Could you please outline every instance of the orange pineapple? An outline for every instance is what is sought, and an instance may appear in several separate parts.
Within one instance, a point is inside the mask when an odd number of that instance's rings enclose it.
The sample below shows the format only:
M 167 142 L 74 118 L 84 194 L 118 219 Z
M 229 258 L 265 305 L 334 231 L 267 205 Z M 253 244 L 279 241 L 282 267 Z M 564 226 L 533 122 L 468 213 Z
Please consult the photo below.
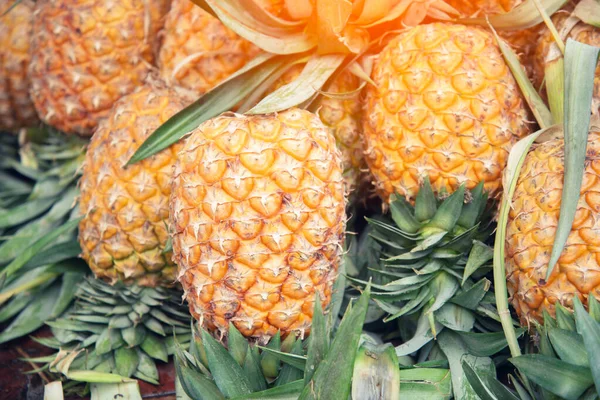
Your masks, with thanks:
M 364 125 L 365 157 L 376 182 L 376 188 L 384 200 L 388 201 L 392 193 L 396 192 L 414 201 L 420 182 L 429 177 L 435 192 L 453 192 L 464 182 L 469 190 L 483 181 L 492 198 L 501 194 L 501 174 L 507 160 L 509 150 L 518 139 L 529 132 L 526 109 L 518 88 L 491 34 L 480 28 L 440 23 L 416 26 L 402 33 L 385 47 L 375 65 L 372 77 L 377 87 L 367 86 Z
M 310 330 L 313 306 L 317 292 L 324 305 L 328 304 L 341 256 L 345 224 L 345 199 L 341 160 L 334 138 L 316 115 L 304 110 L 291 109 L 277 114 L 249 116 L 227 113 L 206 122 L 192 132 L 179 154 L 174 173 L 170 206 L 170 213 L 174 258 L 179 267 L 179 277 L 192 313 L 205 327 L 221 335 L 226 333 L 230 322 L 245 336 L 263 342 L 280 330 L 283 336 L 293 331 L 305 336 Z
M 86 155 L 80 186 L 81 190 L 80 209 L 84 216 L 79 226 L 79 238 L 83 257 L 97 277 L 115 283 L 119 281 L 146 286 L 169 286 L 174 284 L 176 279 L 176 267 L 171 258 L 171 253 L 163 253 L 168 237 L 167 224 L 171 174 L 177 151 L 182 144 L 176 144 L 149 158 L 129 166 L 125 165 L 135 151 L 152 132 L 189 102 L 178 93 L 158 81 L 149 81 L 135 92 L 125 96 L 118 101 L 105 119 L 101 121 L 92 139 Z
M 22 0 L 5 15 L 3 14 L 14 4 L 14 0 L 0 0 L 0 129 L 12 130 L 21 127 L 34 125 L 37 121 L 37 116 L 29 95 L 30 82 L 27 75 L 27 69 L 30 59 L 29 52 L 32 29 L 32 20 L 34 3 L 29 0 Z
M 258 53 L 259 49 L 227 28 L 217 19 L 189 0 L 174 0 L 166 19 L 164 28 L 161 34 L 161 45 L 158 60 L 162 78 L 169 82 L 174 82 L 201 95 L 211 89 L 243 66 Z
M 90 137 L 101 118 L 106 117 L 113 104 L 122 96 L 129 93 L 142 84 L 149 71 L 154 60 L 153 51 L 156 35 L 168 6 L 168 0 L 135 1 L 131 0 L 37 0 L 35 5 L 31 59 L 29 72 L 32 85 L 31 95 L 37 111 L 42 121 L 67 133 L 76 133 Z

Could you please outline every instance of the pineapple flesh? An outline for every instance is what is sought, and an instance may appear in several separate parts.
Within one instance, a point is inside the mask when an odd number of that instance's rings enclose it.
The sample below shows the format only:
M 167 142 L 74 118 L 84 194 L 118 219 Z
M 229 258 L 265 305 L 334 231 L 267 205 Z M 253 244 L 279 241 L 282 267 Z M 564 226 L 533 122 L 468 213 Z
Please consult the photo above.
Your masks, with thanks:
M 341 157 L 333 137 L 317 116 L 305 110 L 291 109 L 280 113 L 251 116 L 227 113 L 206 122 L 192 132 L 178 157 L 174 172 L 170 205 L 170 216 L 174 258 L 179 267 L 179 277 L 192 313 L 204 327 L 218 335 L 226 335 L 230 321 L 245 337 L 264 343 L 279 330 L 284 337 L 292 331 L 301 336 L 309 333 L 314 305 L 317 293 L 324 306 L 329 303 L 341 256 L 345 225 L 345 198 Z
M 529 131 L 526 108 L 516 83 L 491 34 L 479 28 L 453 24 L 434 23 L 427 25 L 421 25 L 404 32 L 390 42 L 380 54 L 372 75 L 377 87 L 367 86 L 364 125 L 365 158 L 374 177 L 377 191 L 386 202 L 395 191 L 413 202 L 423 179 L 429 178 L 435 193 L 454 192 L 463 182 L 469 190 L 482 181 L 491 198 L 501 195 L 501 175 L 512 145 Z
M 87 152 L 80 184 L 81 191 L 80 208 L 83 218 L 79 226 L 79 238 L 83 257 L 97 277 L 114 284 L 119 281 L 146 286 L 173 286 L 176 280 L 176 268 L 170 252 L 164 252 L 168 237 L 167 223 L 171 172 L 180 144 L 176 144 L 147 159 L 129 166 L 125 165 L 135 151 L 153 131 L 189 103 L 185 98 L 159 81 L 151 80 L 135 92 L 120 99 L 106 119 L 101 122 L 92 139 Z
M 208 91 L 242 67 L 258 53 L 259 49 L 227 28 L 217 19 L 189 0 L 174 0 L 167 15 L 164 28 L 161 34 L 161 45 L 158 57 L 158 64 L 162 78 L 169 82 L 176 83 L 201 95 Z
M 34 3 L 28 0 L 24 0 L 20 2 L 4 15 L 13 4 L 15 0 L 0 0 L 0 129 L 14 130 L 21 127 L 34 125 L 37 121 L 37 116 L 29 95 L 30 82 L 27 73 L 30 57 L 29 52 L 32 33 L 32 23 Z
M 31 59 L 29 71 L 32 87 L 31 94 L 38 114 L 44 122 L 64 132 L 90 136 L 100 120 L 107 116 L 113 104 L 124 95 L 130 93 L 143 83 L 154 61 L 154 49 L 156 38 L 162 19 L 168 8 L 167 0 L 134 1 L 130 0 L 38 0 L 35 5 Z
M 538 145 L 527 155 L 517 182 L 508 221 L 506 248 L 506 262 L 507 284 L 512 304 L 524 325 L 532 321 L 543 322 L 543 310 L 554 316 L 556 303 L 573 310 L 573 299 L 576 295 L 586 305 L 590 296 L 600 299 L 600 253 L 594 252 L 600 244 L 600 163 L 597 156 L 600 152 L 600 128 L 592 127 L 588 139 L 584 176 L 574 222 L 564 249 L 548 280 L 546 280 L 547 269 L 558 223 L 564 176 L 564 143 L 562 139 L 551 140 Z

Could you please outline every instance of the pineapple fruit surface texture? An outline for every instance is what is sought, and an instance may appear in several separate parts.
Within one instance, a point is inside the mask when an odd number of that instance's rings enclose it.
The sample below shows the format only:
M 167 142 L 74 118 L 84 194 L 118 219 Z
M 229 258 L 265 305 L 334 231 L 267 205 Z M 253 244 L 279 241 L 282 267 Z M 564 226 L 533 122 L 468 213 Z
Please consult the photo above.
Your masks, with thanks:
M 364 176 L 363 171 L 366 167 L 364 160 L 361 138 L 362 134 L 360 93 L 355 93 L 360 86 L 360 79 L 348 71 L 342 71 L 333 81 L 323 88 L 324 94 L 319 97 L 311 108 L 315 109 L 323 124 L 330 129 L 341 152 L 344 170 L 343 174 L 348 192 L 354 191 L 359 187 Z M 294 66 L 287 71 L 267 90 L 268 94 L 297 79 L 303 70 L 304 64 Z
M 157 35 L 162 19 L 168 8 L 168 2 L 164 0 L 135 1 L 131 0 L 38 0 L 35 7 L 30 76 L 32 83 L 31 95 L 39 116 L 46 123 L 64 132 L 90 136 L 100 120 L 107 116 L 112 106 L 119 98 L 141 86 L 153 63 Z
M 13 4 L 14 0 L 0 0 L 0 40 L 0 129 L 6 129 L 11 130 L 26 126 L 33 126 L 37 121 L 37 116 L 29 94 L 30 82 L 27 73 L 30 57 L 29 52 L 32 33 L 32 23 L 34 2 L 27 0 L 21 1 L 6 14 L 2 16 Z
M 578 296 L 585 305 L 590 295 L 600 299 L 600 252 L 596 251 L 600 243 L 600 131 L 594 126 L 588 135 L 587 154 L 581 193 L 573 226 L 562 254 L 548 281 L 546 281 L 547 268 L 556 232 L 558 222 L 564 176 L 564 140 L 551 140 L 539 145 L 528 154 L 523 165 L 513 198 L 507 227 L 506 256 L 507 285 L 513 305 L 524 324 L 534 320 L 543 321 L 543 309 L 554 315 L 556 302 L 573 309 L 573 296 Z
M 225 335 L 231 321 L 245 337 L 264 343 L 280 329 L 283 337 L 291 332 L 306 335 L 310 330 L 314 302 L 317 292 L 324 306 L 329 303 L 341 256 L 345 225 L 345 198 L 341 158 L 333 137 L 316 115 L 304 110 L 292 109 L 276 114 L 249 116 L 227 113 L 206 122 L 192 132 L 179 154 L 174 173 L 170 205 L 174 258 L 179 267 L 179 277 L 192 313 L 203 325 L 215 334 Z
M 189 0 L 174 0 L 167 15 L 164 28 L 160 35 L 162 42 L 158 58 L 158 63 L 163 79 L 180 85 L 201 95 L 208 91 L 242 67 L 260 51 L 257 47 L 245 40 L 223 25 L 223 23 Z
M 394 191 L 414 202 L 421 181 L 429 176 L 435 193 L 454 192 L 463 182 L 469 190 L 483 181 L 492 198 L 501 194 L 501 175 L 512 145 L 529 131 L 526 108 L 516 83 L 491 34 L 479 28 L 439 23 L 421 25 L 406 31 L 390 42 L 379 55 L 372 76 L 378 88 L 367 86 L 364 127 L 365 157 L 375 179 L 376 189 L 386 202 Z
M 101 122 L 92 139 L 86 156 L 80 185 L 81 189 L 80 208 L 84 216 L 79 227 L 79 237 L 83 257 L 97 277 L 113 283 L 120 281 L 146 286 L 172 286 L 176 280 L 176 266 L 172 260 L 172 253 L 163 253 L 168 237 L 167 224 L 171 174 L 177 151 L 181 146 L 180 142 L 147 159 L 129 166 L 124 166 L 135 151 L 151 133 L 173 115 L 188 104 L 179 94 L 158 82 L 149 82 L 135 92 L 124 97 L 116 103 L 108 117 Z

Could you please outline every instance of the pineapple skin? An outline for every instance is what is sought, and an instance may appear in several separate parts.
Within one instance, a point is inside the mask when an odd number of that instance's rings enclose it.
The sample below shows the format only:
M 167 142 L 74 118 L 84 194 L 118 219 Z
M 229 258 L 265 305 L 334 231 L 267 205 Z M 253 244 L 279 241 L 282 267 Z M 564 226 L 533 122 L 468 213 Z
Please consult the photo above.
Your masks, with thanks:
M 163 253 L 168 237 L 168 204 L 170 192 L 170 179 L 177 151 L 181 146 L 180 142 L 151 157 L 129 166 L 124 166 L 136 150 L 153 131 L 188 104 L 188 99 L 154 79 L 148 82 L 133 93 L 122 97 L 115 105 L 106 119 L 102 120 L 91 140 L 85 159 L 80 186 L 80 210 L 83 217 L 79 225 L 79 239 L 83 257 L 97 277 L 113 284 L 120 282 L 152 287 L 161 286 L 173 286 L 176 281 L 176 267 L 172 260 L 171 253 Z
M 10 0 L 0 0 L 0 129 L 14 130 L 20 128 L 34 125 L 38 122 L 36 113 L 29 95 L 30 81 L 27 75 L 27 70 L 30 60 L 29 50 L 32 31 L 32 23 L 34 3 L 29 0 L 23 0 L 13 8 L 5 15 L 1 16 L 13 5 L 14 1 Z
M 193 316 L 207 329 L 217 335 L 226 335 L 230 321 L 247 338 L 263 343 L 280 330 L 283 337 L 293 332 L 302 336 L 310 332 L 314 303 L 317 292 L 324 308 L 329 302 L 341 257 L 345 225 L 345 198 L 341 158 L 333 137 L 316 115 L 304 110 L 291 109 L 277 114 L 249 116 L 227 113 L 206 122 L 192 132 L 178 157 L 174 172 L 170 204 L 170 214 L 174 259 L 179 267 L 179 277 Z
M 512 145 L 529 131 L 526 108 L 517 85 L 492 36 L 482 29 L 453 24 L 434 23 L 415 27 L 401 34 L 386 46 L 376 61 L 372 77 L 378 88 L 368 85 L 365 106 L 364 129 L 365 159 L 375 179 L 376 189 L 384 201 L 388 201 L 395 191 L 413 203 L 421 181 L 428 176 L 436 193 L 453 192 L 464 182 L 469 190 L 482 181 L 491 198 L 501 195 L 501 175 Z
M 507 287 L 511 296 L 511 302 L 524 325 L 528 325 L 534 320 L 543 323 L 543 311 L 547 310 L 554 317 L 556 302 L 573 310 L 573 299 L 576 295 L 586 305 L 590 295 L 600 299 L 600 255 L 597 251 L 600 241 L 600 177 L 600 162 L 597 157 L 600 152 L 600 132 L 596 126 L 589 133 L 583 182 L 574 222 L 565 247 L 549 279 L 545 280 L 558 222 L 564 176 L 564 141 L 557 139 L 542 143 L 529 152 L 525 160 L 518 180 L 509 215 L 505 248 L 506 260 Z
M 362 138 L 362 111 L 360 93 L 355 93 L 360 87 L 360 79 L 345 69 L 341 74 L 323 88 L 324 95 L 320 96 L 311 106 L 316 112 L 325 126 L 330 129 L 341 152 L 344 170 L 344 177 L 347 191 L 351 192 L 360 187 L 362 182 L 368 180 L 363 172 L 366 168 L 363 153 Z M 304 64 L 294 66 L 287 71 L 268 89 L 266 95 L 298 78 L 304 68 Z M 342 95 L 344 97 L 328 96 L 328 93 Z
M 158 57 L 158 64 L 162 78 L 168 82 L 172 82 L 193 91 L 198 95 L 202 95 L 227 78 L 242 67 L 261 51 L 255 46 L 224 26 L 220 21 L 189 0 L 173 0 L 170 10 L 166 18 L 164 28 L 161 32 L 161 45 Z
M 38 0 L 35 5 L 31 59 L 29 72 L 32 85 L 31 95 L 39 116 L 46 123 L 66 133 L 75 133 L 85 136 L 91 136 L 100 119 L 107 116 L 113 104 L 122 96 L 132 92 L 136 87 L 142 85 L 154 61 L 154 48 L 157 34 L 162 22 L 162 18 L 168 9 L 168 0 L 135 1 L 131 0 Z
M 532 77 L 532 70 L 533 56 L 536 48 L 536 44 L 544 24 L 541 23 L 527 29 L 511 30 L 499 30 L 497 33 L 510 44 L 517 54 L 529 77 Z M 524 0 L 446 0 L 446 2 L 457 10 L 466 18 L 475 16 L 482 17 L 486 15 L 501 14 L 507 13 L 524 2 Z

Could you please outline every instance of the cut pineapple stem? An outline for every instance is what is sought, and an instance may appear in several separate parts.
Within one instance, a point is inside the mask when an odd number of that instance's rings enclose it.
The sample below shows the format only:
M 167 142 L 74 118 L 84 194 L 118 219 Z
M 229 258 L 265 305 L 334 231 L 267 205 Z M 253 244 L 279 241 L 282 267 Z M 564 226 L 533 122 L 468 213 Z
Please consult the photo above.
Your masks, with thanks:
M 540 0 L 533 0 L 534 3 L 539 12 L 542 17 L 544 22 L 552 34 L 562 54 L 564 54 L 565 50 L 565 45 L 551 19 L 546 12 L 543 6 L 541 5 Z

